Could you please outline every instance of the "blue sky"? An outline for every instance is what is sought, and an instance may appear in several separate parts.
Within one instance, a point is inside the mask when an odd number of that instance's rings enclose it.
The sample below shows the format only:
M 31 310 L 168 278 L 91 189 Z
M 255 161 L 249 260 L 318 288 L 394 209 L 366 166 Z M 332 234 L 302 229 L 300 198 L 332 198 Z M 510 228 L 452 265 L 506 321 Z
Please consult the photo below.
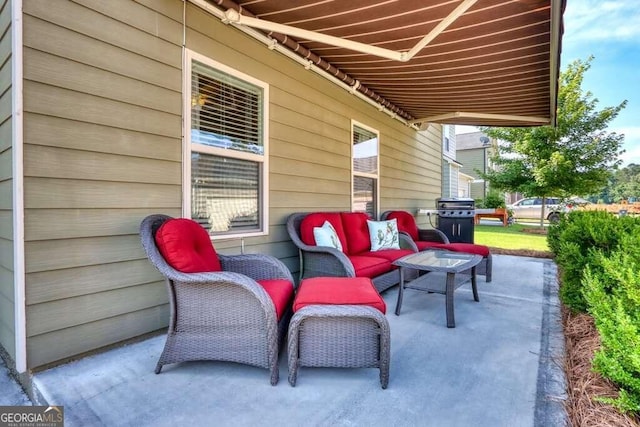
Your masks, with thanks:
M 640 164 L 640 0 L 618 0 L 612 1 L 590 0 L 567 0 L 564 22 L 565 31 L 562 42 L 561 69 L 565 70 L 567 65 L 577 59 L 585 60 L 591 55 L 595 56 L 585 76 L 582 87 L 583 91 L 590 91 L 599 100 L 598 109 L 617 105 L 626 99 L 628 103 L 615 120 L 610 123 L 608 131 L 625 134 L 625 141 L 623 147 L 626 151 L 621 157 L 624 166 L 630 163 Z M 476 130 L 462 126 L 456 133 L 463 133 Z

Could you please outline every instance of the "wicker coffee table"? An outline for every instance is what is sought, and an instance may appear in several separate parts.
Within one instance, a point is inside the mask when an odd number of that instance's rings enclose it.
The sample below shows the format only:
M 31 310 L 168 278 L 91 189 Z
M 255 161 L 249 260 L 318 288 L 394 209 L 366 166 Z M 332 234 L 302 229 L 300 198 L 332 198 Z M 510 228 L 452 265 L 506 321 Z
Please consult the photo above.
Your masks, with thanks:
M 435 293 L 445 294 L 447 327 L 455 328 L 454 305 L 454 292 L 457 288 L 470 281 L 472 288 L 474 300 L 479 301 L 476 283 L 476 266 L 483 260 L 482 256 L 478 255 L 440 250 L 426 250 L 401 258 L 393 263 L 400 267 L 400 284 L 395 314 L 400 315 L 401 307 L 405 288 Z M 405 284 L 406 268 L 428 272 Z

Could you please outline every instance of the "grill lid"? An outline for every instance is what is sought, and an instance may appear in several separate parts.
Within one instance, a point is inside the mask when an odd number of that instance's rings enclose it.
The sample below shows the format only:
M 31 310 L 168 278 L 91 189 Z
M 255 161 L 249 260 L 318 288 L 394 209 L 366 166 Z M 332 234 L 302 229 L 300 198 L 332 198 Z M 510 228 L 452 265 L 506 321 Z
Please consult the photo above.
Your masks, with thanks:
M 436 208 L 439 210 L 449 210 L 453 209 L 458 210 L 475 210 L 475 200 L 470 198 L 437 198 L 436 201 Z

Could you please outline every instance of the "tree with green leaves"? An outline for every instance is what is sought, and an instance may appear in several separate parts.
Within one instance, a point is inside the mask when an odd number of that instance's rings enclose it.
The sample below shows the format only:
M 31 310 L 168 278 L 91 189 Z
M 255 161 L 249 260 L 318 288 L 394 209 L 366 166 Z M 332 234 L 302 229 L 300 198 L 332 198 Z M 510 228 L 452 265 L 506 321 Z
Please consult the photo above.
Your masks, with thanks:
M 499 151 L 492 159 L 496 167 L 482 176 L 493 188 L 511 192 L 519 192 L 529 197 L 542 197 L 544 206 L 547 196 L 563 197 L 578 196 L 596 193 L 606 186 L 612 172 L 620 165 L 624 135 L 606 131 L 608 125 L 626 105 L 626 100 L 614 107 L 607 107 L 601 110 L 597 109 L 598 99 L 589 91 L 583 93 L 582 84 L 584 75 L 590 67 L 593 56 L 584 61 L 577 60 L 568 65 L 567 69 L 560 74 L 558 94 L 557 126 L 498 128 L 481 128 L 484 133 L 499 141 Z M 544 208 L 540 220 L 542 226 L 544 219 Z

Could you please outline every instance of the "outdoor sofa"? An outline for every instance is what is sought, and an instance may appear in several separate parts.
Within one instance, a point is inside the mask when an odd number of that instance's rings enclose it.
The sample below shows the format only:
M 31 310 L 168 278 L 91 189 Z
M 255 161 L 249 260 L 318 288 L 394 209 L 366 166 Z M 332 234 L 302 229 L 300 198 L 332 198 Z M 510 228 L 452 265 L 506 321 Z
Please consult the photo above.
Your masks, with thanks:
M 376 236 L 381 236 L 391 228 L 391 224 L 372 220 L 367 214 L 359 212 L 301 212 L 292 214 L 287 219 L 287 230 L 293 242 L 300 251 L 300 280 L 315 277 L 366 277 L 371 279 L 377 290 L 381 292 L 399 283 L 400 277 L 399 270 L 392 262 L 417 251 L 397 230 L 393 249 L 376 248 Z M 326 227 L 325 222 L 330 223 L 338 238 L 334 245 L 322 246 L 317 243 L 314 233 L 314 228 Z M 373 239 L 371 234 L 372 226 L 379 228 Z

